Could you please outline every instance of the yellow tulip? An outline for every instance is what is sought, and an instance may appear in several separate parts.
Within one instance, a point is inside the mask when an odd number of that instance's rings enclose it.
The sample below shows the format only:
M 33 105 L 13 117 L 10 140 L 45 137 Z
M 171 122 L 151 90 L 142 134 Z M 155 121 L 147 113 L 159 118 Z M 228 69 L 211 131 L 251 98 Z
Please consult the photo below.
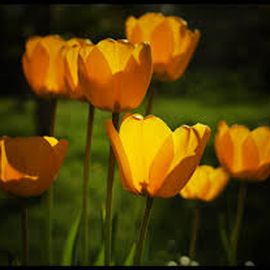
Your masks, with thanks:
M 88 100 L 96 107 L 102 109 L 117 112 L 134 109 L 140 105 L 145 95 L 151 79 L 152 73 L 152 64 L 150 46 L 145 43 L 134 45 L 124 40 L 105 39 L 93 46 L 89 45 L 82 49 L 79 58 L 79 65 L 80 83 L 83 91 Z
M 188 28 L 187 22 L 182 19 L 182 18 L 174 16 L 165 16 L 160 13 L 147 13 L 137 19 L 131 15 L 126 21 L 126 35 L 129 41 L 135 44 L 139 42 L 146 41 L 150 43 L 153 61 L 153 71 L 159 80 L 169 80 L 173 81 L 178 79 L 182 76 L 190 61 L 200 38 L 200 34 L 199 30 L 191 31 Z
M 270 128 L 265 126 L 259 127 L 251 131 L 246 127 L 242 125 L 233 125 L 229 128 L 225 121 L 221 121 L 218 126 L 218 131 L 215 137 L 215 148 L 218 159 L 224 168 L 234 177 L 238 179 L 260 181 L 266 180 L 270 174 Z
M 62 54 L 64 63 L 65 81 L 66 85 L 65 85 L 67 92 L 68 97 L 71 98 L 80 100 L 84 100 L 86 98 L 85 97 L 82 91 L 79 83 L 78 68 L 78 59 L 80 51 L 84 46 L 93 44 L 92 43 L 89 39 L 88 39 L 73 38 L 67 41 L 66 41 L 65 45 L 62 49 Z
M 215 198 L 219 196 L 226 186 L 229 180 L 229 175 L 222 167 L 214 168 L 208 165 L 201 165 L 200 167 L 199 165 L 190 179 L 180 192 L 181 196 L 186 199 L 198 199 L 204 201 L 211 201 L 215 199 Z
M 170 129 L 161 119 L 152 115 L 145 117 L 138 114 L 126 116 L 120 127 L 119 134 L 115 129 L 111 121 L 107 121 L 106 126 L 108 135 L 117 160 L 118 161 L 122 183 L 125 189 L 130 192 L 137 194 L 142 194 L 146 193 L 153 197 L 170 197 L 176 195 L 189 179 L 193 173 L 200 160 L 210 135 L 210 127 L 198 123 L 191 127 L 184 125 L 178 128 L 173 133 Z
M 68 146 L 68 141 L 61 139 L 59 141 L 53 137 L 46 137 L 48 136 L 40 137 L 36 136 L 34 137 L 19 137 L 15 138 L 5 137 L 0 137 L 0 187 L 5 191 L 14 195 L 25 197 L 38 196 L 44 192 L 52 185 L 63 162 Z
M 64 64 L 60 52 L 62 48 L 65 44 L 65 41 L 60 37 L 56 35 L 49 35 L 44 37 L 36 36 L 29 38 L 26 43 L 26 49 L 23 55 L 22 60 L 24 74 L 30 86 L 35 93 L 42 96 L 61 95 L 66 94 L 64 78 Z

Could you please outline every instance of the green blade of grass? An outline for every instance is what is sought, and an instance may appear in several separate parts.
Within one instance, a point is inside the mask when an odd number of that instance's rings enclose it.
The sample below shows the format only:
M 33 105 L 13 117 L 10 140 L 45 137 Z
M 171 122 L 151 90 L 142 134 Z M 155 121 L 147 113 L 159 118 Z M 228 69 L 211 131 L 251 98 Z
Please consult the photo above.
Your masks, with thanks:
M 64 266 L 70 266 L 72 265 L 73 253 L 75 246 L 75 244 L 78 233 L 79 226 L 81 218 L 81 210 L 79 210 L 75 219 L 71 227 L 66 240 L 62 257 L 62 260 L 61 265 Z
M 104 249 L 104 245 L 102 245 L 102 248 L 101 248 L 96 260 L 93 265 L 96 266 L 103 266 L 104 264 L 104 251 L 105 253 Z
M 134 261 L 134 258 L 136 247 L 135 241 L 132 245 L 132 246 L 128 255 L 127 256 L 123 265 L 126 266 L 132 266 Z

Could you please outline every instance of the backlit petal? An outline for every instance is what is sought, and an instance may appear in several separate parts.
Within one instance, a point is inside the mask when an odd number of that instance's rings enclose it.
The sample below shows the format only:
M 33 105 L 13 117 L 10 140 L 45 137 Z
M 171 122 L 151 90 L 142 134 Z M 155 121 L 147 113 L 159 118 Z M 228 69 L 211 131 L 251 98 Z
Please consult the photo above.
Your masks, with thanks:
M 124 149 L 120 138 L 116 130 L 115 129 L 111 120 L 110 120 L 106 122 L 106 130 L 112 147 L 117 160 L 119 165 L 119 168 L 121 176 L 122 183 L 125 189 L 129 191 L 134 193 L 138 193 L 141 189 L 141 188 L 138 182 L 134 181 L 134 180 L 132 176 L 128 159 L 126 155 L 125 149 Z
M 181 161 L 169 174 L 163 182 L 159 189 L 153 194 L 157 197 L 161 197 L 163 198 L 175 196 L 184 186 L 190 178 L 194 172 L 198 164 L 198 163 L 195 152 L 193 155 L 187 156 L 183 159 Z
M 168 76 L 170 80 L 175 80 L 180 78 L 185 71 L 192 57 L 200 39 L 200 32 L 197 30 L 195 30 L 194 33 L 190 32 L 184 36 L 186 37 L 183 41 L 182 45 L 179 49 L 179 50 L 172 58 L 168 65 L 167 70 Z
M 79 82 L 78 75 L 78 56 L 80 48 L 80 47 L 76 46 L 78 47 L 66 47 L 63 52 L 64 56 L 63 54 L 65 64 L 66 80 L 67 78 L 68 85 L 70 89 L 71 90 L 75 91 L 75 90 L 78 86 Z
M 141 30 L 143 34 L 142 38 L 144 39 L 140 41 L 150 41 L 151 39 L 151 35 L 152 33 L 156 28 L 159 25 L 165 20 L 165 17 L 160 13 L 149 12 L 140 17 L 137 21 L 137 23 L 140 27 Z
M 23 56 L 22 61 L 24 74 L 28 82 L 33 90 L 37 93 L 44 88 L 44 82 L 47 75 L 47 71 L 49 66 L 49 56 L 47 52 L 44 47 L 40 45 L 36 39 L 34 43 L 31 42 L 31 51 L 30 55 L 35 55 L 32 57 L 28 57 L 28 53 L 26 52 Z
M 132 44 L 121 40 L 106 39 L 101 41 L 95 46 L 100 50 L 107 62 L 111 70 L 112 74 L 115 74 L 119 72 L 123 71 L 133 51 L 134 47 Z
M 221 121 L 218 125 L 218 129 L 217 133 L 215 137 L 215 148 L 216 154 L 219 160 L 219 161 L 222 165 L 227 171 L 232 172 L 233 168 L 233 164 L 234 148 L 233 142 L 229 132 L 229 128 L 225 121 Z
M 187 126 L 183 126 L 177 129 L 173 132 L 174 152 L 174 158 L 171 164 L 166 177 L 164 178 L 157 191 L 155 191 L 155 196 L 164 197 L 168 197 L 176 195 L 187 182 L 195 170 L 200 161 L 202 154 L 209 139 L 210 134 L 210 130 L 208 126 L 204 125 L 198 123 L 192 127 Z
M 207 168 L 203 166 L 198 166 L 188 182 L 187 183 L 180 191 L 180 194 L 183 198 L 188 199 L 203 199 L 208 192 L 210 187 L 208 168 Z
M 149 179 L 149 172 L 150 166 L 154 158 L 167 137 L 171 132 L 167 125 L 160 119 L 153 116 L 149 116 L 144 118 L 140 115 L 135 114 L 127 118 L 122 122 L 119 133 L 124 149 L 127 154 L 132 174 L 134 180 L 140 183 L 148 183 Z
M 187 22 L 181 18 L 180 17 L 172 16 L 168 16 L 167 19 L 171 29 L 173 37 L 173 48 L 172 57 L 173 57 L 180 54 L 179 52 L 182 47 L 183 42 L 183 38 L 186 33 L 187 29 Z
M 258 167 L 260 162 L 259 158 L 259 154 L 258 149 L 254 140 L 251 135 L 251 133 L 249 133 L 249 134 L 244 141 L 242 145 L 242 163 L 241 170 L 256 170 Z
M 82 85 L 82 90 L 90 102 L 95 106 L 102 109 L 108 109 L 112 108 L 115 98 L 115 92 L 113 88 L 112 75 L 111 70 L 107 61 L 104 56 L 97 47 L 90 48 L 89 55 L 80 56 L 79 58 L 80 80 L 80 82 Z M 86 58 L 85 62 L 83 57 L 87 57 Z
M 65 92 L 64 77 L 64 64 L 63 59 L 61 55 L 61 50 L 64 45 L 65 45 L 65 41 L 61 38 L 58 36 L 54 35 L 50 35 L 45 37 L 40 40 L 40 44 L 46 49 L 47 53 L 49 56 L 49 63 L 44 83 L 44 88 L 45 88 L 47 92 L 51 92 L 61 94 Z
M 126 24 L 126 35 L 128 39 L 129 40 L 134 44 L 142 42 L 144 40 L 142 36 L 142 30 L 138 24 L 136 18 L 132 16 L 131 16 L 129 17 L 128 17 L 125 24 Z
M 204 198 L 207 201 L 211 201 L 215 199 L 216 199 L 216 197 L 220 195 L 225 188 L 228 183 L 230 178 L 227 172 L 221 167 L 215 169 L 209 174 L 209 178 L 211 182 L 211 186 L 209 189 L 209 191 Z
M 116 103 L 123 104 L 121 109 L 129 110 L 138 106 L 142 101 L 146 94 L 151 79 L 152 73 L 152 66 L 150 46 L 144 43 L 139 43 L 141 44 L 136 45 L 134 50 L 124 70 L 121 74 L 119 86 L 116 90 L 117 92 Z
M 157 153 L 150 167 L 149 180 L 149 184 L 147 189 L 149 194 L 155 195 L 156 191 L 159 189 L 167 175 L 171 164 L 173 160 L 174 156 L 174 146 L 173 137 L 171 133 L 164 142 Z
M 242 154 L 242 150 L 243 144 L 245 140 L 249 134 L 250 133 L 249 129 L 242 125 L 238 125 L 234 124 L 236 125 L 231 126 L 229 130 L 229 133 L 231 137 L 231 139 L 233 143 L 233 148 L 234 150 L 232 168 L 233 172 L 237 172 L 242 169 L 243 163 Z
M 257 146 L 258 152 L 259 150 L 260 159 L 260 163 L 262 164 L 266 162 L 270 162 L 270 128 L 265 126 L 262 126 L 255 129 L 251 132 L 251 135 L 255 142 Z
M 152 50 L 152 55 L 154 67 L 154 71 L 155 69 L 155 65 L 158 64 L 162 63 L 166 63 L 168 62 L 173 51 L 173 36 L 168 20 L 164 19 L 160 24 L 156 26 L 151 35 L 150 42 Z

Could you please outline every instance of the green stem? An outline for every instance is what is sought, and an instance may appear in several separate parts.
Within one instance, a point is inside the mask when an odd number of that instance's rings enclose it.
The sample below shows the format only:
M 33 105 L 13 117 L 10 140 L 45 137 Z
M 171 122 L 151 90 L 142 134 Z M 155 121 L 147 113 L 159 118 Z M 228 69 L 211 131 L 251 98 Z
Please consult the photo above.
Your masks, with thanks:
M 108 266 L 111 262 L 111 245 L 112 223 L 112 206 L 113 188 L 114 176 L 115 162 L 115 158 L 112 147 L 110 146 L 108 166 L 107 186 L 106 205 L 105 226 L 104 232 L 105 244 L 105 249 L 104 264 Z M 115 129 L 119 130 L 118 129 L 119 117 L 119 113 L 112 113 L 112 121 L 114 125 Z
M 200 222 L 200 207 L 199 202 L 196 202 L 196 204 L 194 208 L 193 218 L 191 234 L 191 237 L 189 249 L 189 256 L 192 260 L 193 259 L 195 258 L 196 242 L 197 239 Z
M 28 216 L 28 212 L 27 203 L 23 198 L 21 201 L 21 219 L 22 237 L 22 264 L 23 266 L 27 266 L 29 263 L 29 235 Z
M 153 101 L 154 97 L 156 94 L 156 89 L 153 85 L 153 83 L 152 83 L 150 88 L 149 90 L 149 94 L 148 96 L 146 108 L 145 115 L 149 115 L 151 113 L 153 105 Z
M 140 230 L 138 241 L 136 247 L 135 255 L 134 260 L 134 265 L 141 265 L 141 261 L 144 247 L 145 240 L 146 238 L 146 234 L 148 227 L 150 216 L 150 214 L 153 202 L 153 198 L 147 195 L 146 200 L 146 202 L 144 214 Z
M 95 109 L 93 105 L 89 104 L 88 118 L 87 127 L 87 134 L 85 150 L 84 168 L 83 177 L 83 209 L 82 213 L 83 221 L 83 264 L 86 265 L 88 264 L 89 249 L 89 245 L 88 240 L 89 240 L 88 229 L 88 203 L 89 181 L 89 175 L 91 146 L 92 139 L 93 133 L 93 129 L 94 115 Z
M 53 212 L 52 214 L 53 208 L 53 186 L 52 186 L 48 189 L 47 194 L 47 253 L 48 265 L 52 265 L 53 263 L 53 254 L 52 235 L 52 220 Z M 54 98 L 51 101 L 51 106 L 50 123 L 49 136 L 54 137 L 55 135 L 55 126 L 56 118 L 57 104 L 57 100 L 58 99 Z
M 51 108 L 50 121 L 49 136 L 54 136 L 55 132 L 56 115 L 57 107 L 57 100 L 56 98 L 52 98 L 51 101 Z
M 230 265 L 234 265 L 236 264 L 237 254 L 237 249 L 240 232 L 241 227 L 243 218 L 244 210 L 245 199 L 247 190 L 246 191 L 246 186 L 244 182 L 241 182 L 240 185 L 238 195 L 237 211 L 236 216 L 235 224 L 231 235 L 230 242 L 231 246 L 231 250 L 229 256 L 229 261 Z
M 226 232 L 225 223 L 225 215 L 222 213 L 221 212 L 218 216 L 219 228 L 220 237 L 223 245 L 224 250 L 227 256 L 228 261 L 230 257 L 229 258 L 230 249 L 228 236 Z

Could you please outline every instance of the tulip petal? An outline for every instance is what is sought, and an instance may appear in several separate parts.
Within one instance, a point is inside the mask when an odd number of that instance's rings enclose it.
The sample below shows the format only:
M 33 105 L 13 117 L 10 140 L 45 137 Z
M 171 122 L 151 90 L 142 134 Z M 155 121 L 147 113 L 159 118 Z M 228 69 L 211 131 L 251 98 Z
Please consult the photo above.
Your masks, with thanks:
M 198 147 L 197 152 L 198 159 L 202 159 L 201 158 L 205 149 L 207 143 L 208 143 L 211 133 L 211 129 L 206 125 L 202 125 L 204 124 L 197 123 L 197 124 L 192 126 L 192 130 L 196 133 L 197 133 L 197 135 L 200 139 L 200 143 Z
M 137 20 L 135 17 L 131 16 L 127 18 L 126 23 L 126 35 L 128 39 L 129 40 L 134 44 L 138 43 L 144 40 L 142 36 L 142 31 L 140 27 L 137 22 Z
M 198 146 L 198 138 L 196 133 L 188 126 L 185 126 L 185 125 L 178 128 L 173 132 L 174 152 L 174 159 L 171 165 L 171 168 L 173 168 L 186 156 L 194 154 L 196 149 Z
M 23 56 L 22 61 L 24 74 L 31 88 L 38 93 L 43 87 L 44 89 L 44 82 L 47 75 L 47 72 L 49 64 L 49 57 L 44 47 L 40 45 L 39 41 L 36 38 L 34 41 L 30 40 L 27 44 L 27 48 L 28 47 L 30 52 L 26 51 L 26 52 Z M 34 55 L 33 57 L 29 57 L 28 55 Z
M 19 180 L 24 177 L 35 180 L 36 178 L 34 175 L 30 176 L 32 175 L 25 174 L 17 170 L 11 166 L 9 165 L 6 153 L 5 142 L 10 139 L 7 137 L 0 139 L 0 157 L 1 161 L 0 168 L 0 180 L 4 182 L 4 183 L 10 180 L 11 179 L 15 180 Z
M 154 65 L 154 69 L 160 64 L 165 64 L 168 62 L 173 51 L 173 35 L 168 20 L 164 19 L 161 23 L 156 26 L 151 35 L 150 42 L 152 50 L 152 56 Z
M 199 199 L 205 201 L 211 201 L 215 199 L 224 189 L 229 180 L 229 176 L 226 172 L 222 167 L 214 168 L 208 165 L 202 165 L 198 166 L 191 178 L 180 192 L 181 196 L 186 199 Z
M 117 78 L 122 81 L 118 88 L 116 101 L 119 104 L 123 104 L 126 106 L 122 106 L 122 110 L 129 110 L 138 106 L 142 101 L 146 94 L 146 92 L 150 83 L 152 72 L 151 52 L 149 44 L 141 43 L 136 45 L 134 50 L 126 66 L 124 71 L 121 73 L 121 77 Z
M 90 39 L 73 38 L 72 38 L 68 40 L 67 39 L 66 43 L 69 47 L 76 46 L 81 46 L 79 47 L 86 45 L 92 45 L 92 43 Z
M 251 136 L 252 136 L 257 146 L 258 152 L 259 150 L 261 164 L 265 163 L 266 162 L 270 162 L 270 128 L 265 126 L 262 126 L 255 129 L 251 132 Z
M 121 176 L 122 183 L 125 189 L 136 194 L 140 192 L 141 188 L 138 182 L 135 182 L 132 175 L 130 168 L 128 159 L 124 149 L 120 138 L 116 130 L 115 129 L 111 120 L 110 120 L 106 122 L 106 129 L 110 142 L 119 165 L 119 169 Z
M 160 148 L 153 161 L 150 168 L 149 175 L 149 184 L 147 188 L 149 194 L 154 195 L 155 195 L 156 190 L 158 190 L 161 185 L 162 184 L 164 179 L 165 179 L 171 164 L 174 157 L 174 146 L 173 137 L 171 133 Z
M 43 45 L 46 49 L 49 55 L 49 65 L 46 76 L 46 79 L 44 83 L 46 85 L 46 89 L 49 91 L 54 92 L 61 93 L 61 94 L 65 92 L 64 75 L 64 63 L 60 52 L 61 48 L 65 45 L 64 40 L 61 39 L 57 37 L 50 36 L 42 39 L 41 41 L 42 47 Z
M 25 54 L 28 59 L 31 59 L 34 54 L 34 51 L 37 45 L 42 38 L 43 37 L 37 36 L 33 36 L 31 37 L 27 40 L 27 41 L 25 45 Z
M 67 47 L 63 50 L 65 65 L 65 69 L 66 77 L 68 84 L 69 87 L 71 91 L 75 91 L 75 90 L 78 86 L 79 81 L 78 74 L 78 56 L 80 48 L 78 46 L 76 47 Z
M 96 46 L 98 48 L 105 58 L 110 67 L 112 74 L 115 74 L 119 72 L 123 71 L 133 51 L 134 47 L 132 44 L 123 40 L 117 40 L 109 39 L 109 38 L 99 42 Z
M 53 137 L 46 136 L 42 137 L 49 143 L 55 153 L 55 157 L 57 162 L 56 163 L 56 170 L 60 170 L 59 169 L 63 162 L 66 155 L 66 154 L 68 147 L 68 141 L 63 139 L 59 140 L 59 141 Z
M 251 135 L 252 134 L 249 134 L 244 141 L 242 145 L 242 163 L 241 170 L 255 170 L 258 168 L 259 164 L 259 153 L 255 142 Z
M 243 160 L 242 151 L 244 142 L 248 136 L 250 132 L 249 129 L 242 125 L 238 125 L 235 124 L 229 129 L 229 133 L 231 137 L 234 146 L 233 163 L 233 172 L 238 172 L 243 168 L 242 166 L 244 165 Z
M 137 21 L 137 25 L 139 25 L 140 29 L 142 32 L 142 37 L 144 39 L 139 41 L 147 41 L 151 42 L 151 37 L 152 33 L 156 28 L 159 25 L 165 20 L 165 17 L 160 13 L 149 12 L 140 17 Z
M 198 163 L 198 161 L 195 152 L 193 155 L 187 156 L 183 159 L 181 161 L 169 174 L 165 179 L 160 187 L 154 194 L 156 197 L 160 197 L 165 198 L 174 196 L 179 193 L 179 192 L 187 182 L 190 178 L 194 172 Z
M 96 107 L 103 109 L 109 109 L 113 107 L 113 102 L 115 98 L 115 92 L 113 88 L 112 75 L 111 70 L 107 61 L 102 53 L 97 47 L 91 47 L 89 54 L 81 55 L 80 53 L 79 61 L 80 79 L 80 83 L 82 86 L 82 90 L 90 102 Z M 84 61 L 84 57 L 87 59 Z
M 140 183 L 148 184 L 149 178 L 149 172 L 151 164 L 154 158 L 167 137 L 167 136 L 171 134 L 171 131 L 165 123 L 160 119 L 156 117 L 151 115 L 145 118 L 140 115 L 136 114 L 126 118 L 122 123 L 120 128 L 119 135 L 126 153 L 128 153 L 128 158 L 132 174 L 134 180 Z
M 211 188 L 209 188 L 209 192 L 204 196 L 205 201 L 211 201 L 215 199 L 225 188 L 228 183 L 230 178 L 229 177 L 228 173 L 221 167 L 214 169 L 210 174 L 209 172 L 209 177 L 211 184 Z
M 232 139 L 229 132 L 229 128 L 225 121 L 221 121 L 218 125 L 218 131 L 215 137 L 215 147 L 217 158 L 218 156 L 219 161 L 222 165 L 227 171 L 232 172 L 233 168 L 233 164 L 234 148 Z
M 57 172 L 55 168 L 56 159 L 53 150 L 46 141 L 46 140 L 41 137 L 29 137 L 25 138 L 4 139 L 5 146 L 6 164 L 2 164 L 2 175 L 6 182 L 4 183 L 1 181 L 2 188 L 7 191 L 19 196 L 35 196 L 39 195 L 49 188 L 53 181 Z M 14 169 L 22 174 L 21 179 L 14 177 Z M 35 149 L 35 151 L 31 151 L 30 149 Z M 3 149 L 2 151 L 2 158 L 3 156 Z M 5 170 L 3 172 L 3 166 Z
M 208 166 L 204 167 L 207 165 L 201 165 L 203 166 L 198 166 L 190 179 L 186 184 L 180 191 L 180 194 L 183 198 L 188 199 L 198 199 L 203 200 L 206 195 L 209 191 L 210 187 L 209 175 L 208 170 L 209 170 Z
M 181 41 L 181 45 L 178 50 L 172 58 L 168 65 L 167 70 L 168 76 L 170 80 L 175 80 L 180 78 L 185 71 L 191 59 L 198 44 L 200 37 L 200 32 L 197 30 L 194 31 L 194 33 L 188 30 L 187 31 L 182 40 Z
M 187 22 L 181 18 L 180 17 L 172 16 L 168 16 L 167 19 L 171 29 L 173 36 L 173 46 L 174 48 L 171 56 L 174 57 L 183 53 L 180 53 L 181 48 L 183 48 L 183 39 L 186 33 L 187 29 Z
M 270 161 L 266 163 L 265 163 L 259 167 L 259 168 L 256 172 L 256 174 L 254 178 L 251 180 L 258 180 L 263 181 L 267 179 L 268 177 L 269 179 L 270 173 Z
M 213 168 L 209 166 L 205 165 L 201 165 L 203 166 L 198 166 L 195 171 L 191 178 L 184 187 L 183 189 L 185 189 L 187 185 L 188 187 L 193 181 L 193 186 L 195 198 L 199 199 L 204 200 L 207 195 L 210 191 L 211 188 L 210 175 L 213 171 Z
M 163 177 L 159 183 L 155 185 L 156 190 L 152 190 L 152 194 L 155 194 L 155 196 L 164 197 L 170 197 L 176 195 L 186 183 L 189 179 L 193 173 L 201 158 L 205 147 L 209 139 L 210 133 L 210 129 L 206 126 L 198 123 L 192 127 L 186 126 L 182 126 L 174 131 L 172 135 L 173 139 L 174 147 L 174 158 L 171 163 L 166 177 Z

